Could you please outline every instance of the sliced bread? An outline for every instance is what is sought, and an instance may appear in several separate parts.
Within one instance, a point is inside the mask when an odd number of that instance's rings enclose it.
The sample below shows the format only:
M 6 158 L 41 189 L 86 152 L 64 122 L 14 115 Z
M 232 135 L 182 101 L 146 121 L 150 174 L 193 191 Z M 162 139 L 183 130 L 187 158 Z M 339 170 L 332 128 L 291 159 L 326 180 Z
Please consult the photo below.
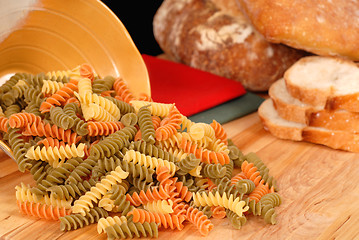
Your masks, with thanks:
M 354 62 L 340 58 L 333 57 L 309 56 L 301 59 L 294 64 L 285 72 L 284 77 L 288 91 L 292 96 L 307 104 L 333 110 L 340 109 L 345 109 L 354 112 L 359 112 L 359 69 Z
M 266 99 L 261 105 L 258 110 L 258 114 L 263 124 L 264 128 L 268 131 L 273 135 L 279 138 L 297 141 L 305 141 L 325 145 L 334 149 L 337 149 L 354 152 L 359 152 L 359 135 L 351 132 L 345 131 L 337 131 L 319 127 L 311 127 L 304 124 L 294 122 L 286 120 L 280 117 L 273 104 L 272 99 Z
M 316 127 L 321 127 L 326 128 L 331 130 L 350 131 L 355 133 L 359 132 L 359 113 L 350 112 L 346 110 L 329 110 L 323 109 L 323 106 L 313 106 L 305 103 L 295 98 L 288 92 L 284 79 L 281 79 L 272 84 L 268 92 L 269 96 L 273 101 L 275 107 L 280 117 L 286 120 L 292 121 L 304 124 L 309 126 Z

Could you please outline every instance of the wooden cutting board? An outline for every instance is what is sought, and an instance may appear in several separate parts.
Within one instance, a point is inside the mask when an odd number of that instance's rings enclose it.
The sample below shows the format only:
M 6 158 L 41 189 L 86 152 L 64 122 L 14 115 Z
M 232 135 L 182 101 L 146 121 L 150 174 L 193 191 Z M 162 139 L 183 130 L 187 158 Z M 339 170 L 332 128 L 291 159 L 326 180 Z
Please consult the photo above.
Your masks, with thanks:
M 245 153 L 256 152 L 269 168 L 271 173 L 277 180 L 283 202 L 276 210 L 278 214 L 276 225 L 267 224 L 258 216 L 249 217 L 247 223 L 239 230 L 233 229 L 227 219 L 213 219 L 214 228 L 206 239 L 232 239 L 237 238 L 242 240 L 249 239 L 319 239 L 323 240 L 332 239 L 359 239 L 359 154 L 335 150 L 322 146 L 309 143 L 280 140 L 274 137 L 264 130 L 256 113 L 254 113 L 224 125 L 229 137 Z M 42 220 L 31 217 L 21 215 L 18 210 L 15 197 L 15 186 L 21 182 L 28 183 L 33 183 L 32 177 L 28 174 L 24 174 L 19 172 L 15 163 L 2 152 L 0 154 L 0 239 L 7 239 L 29 240 L 36 239 L 83 239 L 87 240 L 96 239 L 106 239 L 106 234 L 98 235 L 95 224 L 81 229 L 65 233 L 60 231 L 58 222 Z M 159 239 L 202 239 L 197 230 L 188 223 L 183 231 L 160 230 Z

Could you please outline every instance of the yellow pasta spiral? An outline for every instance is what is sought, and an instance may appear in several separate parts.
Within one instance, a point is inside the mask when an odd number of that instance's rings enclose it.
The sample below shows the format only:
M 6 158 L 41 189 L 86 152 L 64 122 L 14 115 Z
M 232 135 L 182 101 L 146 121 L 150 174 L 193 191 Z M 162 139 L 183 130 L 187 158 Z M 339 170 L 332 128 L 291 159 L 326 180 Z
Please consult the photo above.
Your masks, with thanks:
M 65 160 L 66 159 L 77 157 L 83 157 L 84 155 L 84 149 L 85 145 L 84 143 L 80 143 L 76 148 L 76 144 L 70 144 L 72 145 L 66 144 L 64 148 L 64 146 L 56 147 L 58 146 L 52 147 L 44 147 L 36 146 L 38 147 L 33 146 L 29 148 L 25 156 L 30 159 L 40 160 L 49 162 L 50 165 L 54 167 L 61 167 Z
M 216 192 L 214 196 L 212 192 L 207 193 L 205 192 L 198 192 L 194 194 L 193 195 L 193 200 L 195 205 L 198 206 L 221 206 L 234 212 L 239 216 L 242 216 L 243 212 L 246 212 L 249 208 L 248 206 L 244 206 L 246 205 L 245 201 L 240 200 L 240 197 L 234 198 L 234 194 L 230 194 L 228 199 L 226 192 L 225 194 L 225 191 L 221 197 L 220 192 Z
M 189 132 L 191 136 L 194 140 L 200 140 L 205 137 L 209 137 L 211 139 L 215 139 L 215 132 L 213 128 L 209 124 L 203 123 L 194 123 L 190 128 Z
M 117 216 L 111 217 L 110 216 L 106 218 L 100 218 L 97 224 L 97 230 L 99 234 L 100 234 L 105 231 L 106 228 L 110 226 L 114 226 L 116 224 L 120 225 L 125 222 L 127 222 L 127 218 L 124 216 L 120 216 L 122 217 Z
M 169 104 L 153 102 L 136 100 L 131 100 L 130 103 L 135 109 L 136 112 L 139 112 L 138 111 L 141 107 L 149 105 L 149 109 L 151 110 L 151 114 L 156 116 L 163 117 L 161 118 L 167 117 L 173 104 Z
M 92 207 L 93 209 L 93 202 L 97 203 L 106 193 L 112 189 L 112 186 L 118 183 L 121 183 L 123 179 L 127 178 L 127 177 L 129 173 L 122 170 L 122 169 L 119 165 L 115 170 L 110 172 L 110 174 L 109 174 L 93 187 L 91 187 L 90 191 L 88 191 L 77 200 L 74 203 L 74 205 L 72 211 L 74 213 L 79 213 L 84 216 L 85 216 L 87 211 L 88 213 Z
M 46 75 L 45 73 L 46 77 L 50 78 L 54 77 L 58 78 L 56 77 L 70 77 L 70 76 L 72 72 L 71 70 L 66 70 L 62 71 L 52 71 L 46 73 Z
M 22 182 L 21 185 L 15 187 L 16 191 L 16 199 L 22 202 L 28 202 L 39 203 L 53 206 L 62 208 L 63 206 L 66 210 L 71 208 L 72 198 L 68 200 L 60 199 L 53 196 L 55 195 L 50 194 L 50 196 L 46 195 L 40 198 L 37 197 L 36 194 L 32 193 L 31 190 L 30 185 L 26 185 Z
M 90 104 L 82 104 L 81 106 L 84 118 L 87 121 L 92 119 L 96 121 L 104 121 L 109 122 L 116 121 L 116 119 L 105 109 L 103 107 L 93 103 L 88 103 Z
M 118 121 L 121 117 L 120 109 L 111 101 L 110 100 L 96 94 L 92 94 L 91 97 L 91 102 L 98 105 L 102 107 L 107 111 Z
M 154 169 L 158 167 L 159 166 L 165 166 L 169 169 L 169 173 L 173 176 L 177 169 L 177 166 L 172 162 L 167 161 L 169 160 L 164 160 L 160 158 L 151 157 L 151 156 L 140 153 L 142 152 L 132 150 L 128 150 L 125 155 L 123 159 L 129 161 L 127 162 L 132 162 L 135 164 L 139 164 L 148 168 Z
M 43 83 L 42 89 L 42 93 L 47 94 L 53 94 L 58 90 L 64 86 L 64 83 L 50 80 L 44 80 Z
M 171 200 L 156 200 L 158 201 L 153 201 L 148 203 L 144 205 L 144 209 L 149 211 L 152 212 L 167 214 L 169 213 L 173 213 L 173 207 L 172 209 L 173 203 Z

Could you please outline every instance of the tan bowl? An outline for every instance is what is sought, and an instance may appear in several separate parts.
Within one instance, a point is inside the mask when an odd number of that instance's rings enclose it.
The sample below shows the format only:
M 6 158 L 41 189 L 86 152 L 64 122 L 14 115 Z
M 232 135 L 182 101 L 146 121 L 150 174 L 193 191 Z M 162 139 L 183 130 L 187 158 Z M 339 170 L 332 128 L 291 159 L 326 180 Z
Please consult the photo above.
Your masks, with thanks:
M 151 95 L 148 73 L 144 61 L 123 24 L 112 11 L 100 1 L 92 0 L 1 0 L 0 17 L 0 85 L 4 83 L 10 76 L 17 72 L 24 72 L 36 74 L 42 72 L 71 69 L 83 63 L 89 63 L 100 76 L 111 75 L 115 77 L 122 76 L 127 82 L 130 89 L 136 97 L 140 93 Z M 0 148 L 13 158 L 12 150 L 0 140 Z
M 128 83 L 129 87 L 134 94 L 143 93 L 150 95 L 150 87 L 147 69 L 139 52 L 125 27 L 113 12 L 100 1 L 89 0 L 2 0 L 0 12 L 0 73 L 1 85 L 11 75 L 17 72 L 37 73 L 50 71 L 71 69 L 83 63 L 89 63 L 100 76 L 112 75 L 116 77 L 121 75 Z

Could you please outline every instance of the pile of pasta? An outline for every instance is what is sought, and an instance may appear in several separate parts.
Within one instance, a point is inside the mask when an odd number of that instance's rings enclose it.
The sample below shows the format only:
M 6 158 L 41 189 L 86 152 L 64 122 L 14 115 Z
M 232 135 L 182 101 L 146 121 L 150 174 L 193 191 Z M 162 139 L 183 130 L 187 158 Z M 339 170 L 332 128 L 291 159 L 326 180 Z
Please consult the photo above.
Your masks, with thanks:
M 16 187 L 16 197 L 19 210 L 25 214 L 59 222 L 61 231 L 75 230 L 96 223 L 98 232 L 107 234 L 108 239 L 140 237 L 158 237 L 160 229 L 182 230 L 188 224 L 194 225 L 201 236 L 207 236 L 214 226 L 210 218 L 227 218 L 236 230 L 241 228 L 249 215 L 261 216 L 268 224 L 276 224 L 276 207 L 282 203 L 276 184 L 264 162 L 254 153 L 243 154 L 227 136 L 223 126 L 214 120 L 210 124 L 193 122 L 179 112 L 176 105 L 155 102 L 145 94 L 135 97 L 123 78 L 110 76 L 100 77 L 89 64 L 82 64 L 73 69 L 36 74 L 16 73 L 0 87 L 1 108 L 0 125 L 2 139 L 11 149 L 21 172 L 29 172 L 35 181 L 31 184 L 21 183 Z

